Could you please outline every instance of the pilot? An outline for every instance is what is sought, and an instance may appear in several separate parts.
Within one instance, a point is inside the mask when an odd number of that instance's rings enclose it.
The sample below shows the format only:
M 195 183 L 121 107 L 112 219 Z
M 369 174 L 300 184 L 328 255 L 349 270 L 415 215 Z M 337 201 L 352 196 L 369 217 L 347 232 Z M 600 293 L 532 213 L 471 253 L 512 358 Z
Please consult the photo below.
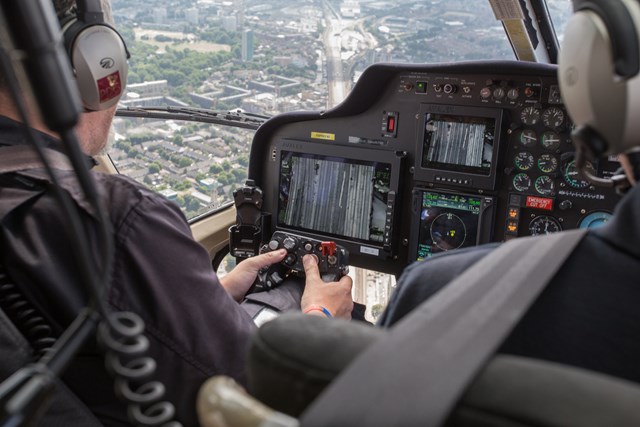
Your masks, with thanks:
M 166 386 L 166 398 L 176 406 L 176 419 L 186 425 L 196 425 L 195 398 L 198 389 L 205 379 L 216 374 L 225 374 L 245 383 L 245 352 L 249 338 L 255 327 L 253 321 L 238 303 L 252 284 L 260 268 L 283 260 L 285 253 L 277 251 L 254 257 L 239 264 L 227 276 L 217 279 L 208 252 L 193 239 L 189 225 L 177 205 L 125 176 L 95 173 L 94 177 L 110 219 L 115 245 L 112 279 L 104 297 L 113 311 L 130 311 L 138 314 L 146 323 L 146 334 L 151 343 L 149 353 L 157 362 L 156 378 Z M 16 173 L 0 175 L 0 209 L 2 220 L 2 268 L 60 335 L 85 304 L 72 247 L 66 233 L 67 223 L 54 199 L 46 173 L 40 167 Z M 113 380 L 105 370 L 103 356 L 93 345 L 88 345 L 65 372 L 64 381 L 105 425 L 129 425 L 124 404 L 114 397 Z M 307 278 L 301 309 L 311 315 L 349 318 L 353 305 L 351 294 L 352 281 L 348 276 L 329 286 L 320 279 L 315 258 L 306 257 Z M 116 106 L 81 114 L 77 133 L 87 160 L 105 148 Z M 3 147 L 26 144 L 18 113 L 8 89 L 7 76 L 0 75 L 0 157 Z M 73 199 L 86 228 L 91 231 L 93 216 L 80 196 L 82 192 L 72 171 L 55 170 L 65 191 Z M 57 135 L 46 128 L 33 107 L 29 108 L 28 115 L 32 127 L 48 148 L 63 151 Z M 60 16 L 72 10 L 76 1 L 55 0 L 55 8 Z M 106 22 L 112 22 L 110 2 L 102 0 Z
M 637 1 L 604 0 L 588 2 L 573 1 L 576 12 L 567 28 L 559 61 L 559 76 L 564 100 L 577 129 L 573 137 L 578 149 L 595 156 L 618 154 L 630 187 L 609 222 L 600 228 L 590 230 L 500 348 L 499 352 L 536 358 L 576 366 L 640 383 L 640 317 L 638 309 L 640 302 L 640 186 L 636 185 L 640 170 L 640 142 L 638 128 L 640 90 L 639 61 L 640 7 Z M 488 245 L 442 253 L 408 267 L 403 273 L 388 307 L 379 320 L 381 326 L 390 327 L 422 302 L 436 293 L 469 267 L 481 261 L 496 245 Z M 599 89 L 607 95 L 600 96 Z

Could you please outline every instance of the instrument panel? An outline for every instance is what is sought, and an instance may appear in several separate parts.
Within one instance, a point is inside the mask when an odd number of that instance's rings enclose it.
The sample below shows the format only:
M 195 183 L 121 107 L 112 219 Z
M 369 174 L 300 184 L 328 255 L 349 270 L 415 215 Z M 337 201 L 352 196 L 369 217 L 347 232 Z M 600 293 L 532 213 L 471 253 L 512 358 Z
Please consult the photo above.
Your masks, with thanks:
M 249 175 L 265 192 L 263 211 L 271 213 L 271 231 L 286 230 L 316 238 L 335 240 L 349 249 L 351 265 L 398 275 L 408 263 L 450 250 L 530 235 L 544 234 L 580 227 L 597 227 L 607 221 L 620 197 L 611 189 L 596 187 L 583 179 L 575 166 L 571 134 L 573 124 L 563 104 L 554 66 L 512 61 L 485 61 L 427 65 L 377 64 L 366 69 L 343 104 L 325 112 L 293 112 L 274 117 L 257 131 L 252 147 Z M 587 165 L 596 176 L 611 177 L 620 165 L 614 158 Z

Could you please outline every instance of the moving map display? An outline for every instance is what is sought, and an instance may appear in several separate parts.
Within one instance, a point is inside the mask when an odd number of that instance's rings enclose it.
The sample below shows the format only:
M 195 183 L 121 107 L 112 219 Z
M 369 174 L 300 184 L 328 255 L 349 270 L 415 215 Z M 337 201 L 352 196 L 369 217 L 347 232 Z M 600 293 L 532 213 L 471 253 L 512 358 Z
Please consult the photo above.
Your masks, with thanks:
M 436 253 L 476 245 L 482 203 L 481 198 L 457 194 L 451 194 L 428 191 L 422 191 L 422 203 L 420 213 L 420 221 L 416 260 L 426 259 Z

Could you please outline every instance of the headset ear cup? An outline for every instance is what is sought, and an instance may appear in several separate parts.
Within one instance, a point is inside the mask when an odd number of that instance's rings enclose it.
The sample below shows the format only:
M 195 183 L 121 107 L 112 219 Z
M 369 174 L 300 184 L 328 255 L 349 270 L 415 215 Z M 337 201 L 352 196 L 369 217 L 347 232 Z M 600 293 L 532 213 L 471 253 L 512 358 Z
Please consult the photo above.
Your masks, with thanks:
M 103 110 L 111 107 L 117 103 L 124 91 L 128 72 L 128 66 L 127 62 L 128 52 L 120 35 L 113 29 L 106 25 L 90 25 L 79 29 L 71 44 L 69 52 L 84 107 L 91 111 Z
M 589 128 L 607 142 L 604 153 L 598 152 L 602 147 L 589 147 L 594 154 L 618 154 L 638 145 L 640 132 L 640 76 L 636 66 L 640 52 L 640 30 L 640 5 L 637 0 L 592 0 L 586 1 L 574 0 L 575 12 L 567 25 L 558 61 L 561 91 L 570 116 L 577 128 Z

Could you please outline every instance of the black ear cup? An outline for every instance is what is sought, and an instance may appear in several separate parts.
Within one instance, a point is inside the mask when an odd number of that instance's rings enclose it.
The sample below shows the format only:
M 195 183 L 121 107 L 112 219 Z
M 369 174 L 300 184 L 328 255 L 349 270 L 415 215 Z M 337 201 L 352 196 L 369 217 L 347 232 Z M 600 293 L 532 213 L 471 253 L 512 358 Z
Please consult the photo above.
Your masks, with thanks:
M 637 0 L 574 0 L 575 12 L 567 26 L 559 56 L 559 80 L 563 97 L 569 113 L 576 127 L 580 143 L 588 145 L 584 151 L 595 156 L 621 153 L 639 144 L 640 130 L 640 42 L 638 38 L 640 19 L 640 6 Z M 599 138 L 585 138 L 585 135 L 597 135 Z
M 79 0 L 78 5 L 78 13 L 73 14 L 63 25 L 65 46 L 70 58 L 83 104 L 85 110 L 94 111 L 107 109 L 117 104 L 125 89 L 128 70 L 128 65 L 127 61 L 129 54 L 123 39 L 117 31 L 103 21 L 101 13 L 84 13 L 87 7 Z M 96 2 L 88 2 L 95 6 Z

